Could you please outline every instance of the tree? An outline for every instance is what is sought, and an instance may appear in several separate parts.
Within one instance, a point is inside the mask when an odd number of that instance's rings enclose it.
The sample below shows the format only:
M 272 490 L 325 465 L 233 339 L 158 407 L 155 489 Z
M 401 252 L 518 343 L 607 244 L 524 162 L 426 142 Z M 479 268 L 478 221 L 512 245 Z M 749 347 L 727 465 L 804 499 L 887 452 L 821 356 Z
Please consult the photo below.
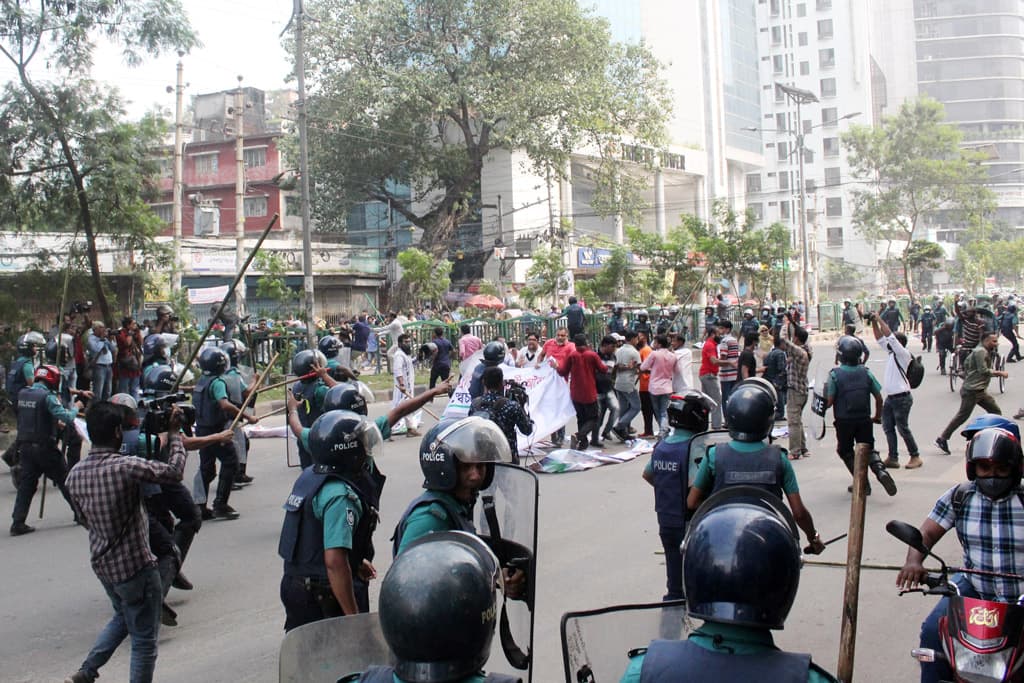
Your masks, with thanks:
M 480 176 L 486 157 L 493 149 L 524 150 L 538 175 L 558 178 L 566 167 L 572 151 L 587 148 L 597 157 L 599 189 L 625 203 L 629 184 L 622 182 L 614 194 L 605 186 L 617 177 L 609 170 L 622 163 L 621 139 L 658 149 L 663 144 L 670 99 L 659 66 L 645 46 L 613 43 L 607 22 L 580 8 L 576 0 L 529 0 L 485 2 L 451 0 L 311 0 L 307 10 L 319 20 L 308 32 L 311 167 L 317 181 L 312 209 L 322 229 L 342 231 L 349 206 L 368 200 L 387 202 L 391 209 L 424 231 L 419 245 L 437 261 L 447 256 L 457 226 L 480 210 Z
M 446 261 L 436 264 L 429 254 L 418 248 L 412 247 L 404 250 L 398 254 L 397 259 L 399 265 L 403 271 L 403 278 L 408 284 L 411 296 L 418 301 L 427 301 L 436 306 L 440 303 L 451 284 L 450 277 L 452 266 L 451 262 Z
M 542 245 L 533 252 L 531 265 L 526 274 L 527 285 L 521 291 L 521 296 L 531 304 L 535 303 L 540 299 L 550 299 L 554 305 L 557 301 L 557 293 L 565 282 L 564 278 L 566 270 L 561 252 Z
M 100 274 L 96 238 L 99 233 L 118 235 L 119 246 L 133 248 L 132 242 L 150 237 L 158 225 L 142 198 L 156 169 L 148 161 L 160 131 L 152 119 L 136 125 L 122 123 L 123 109 L 116 93 L 103 91 L 88 77 L 97 40 L 117 44 L 128 64 L 139 64 L 145 55 L 156 55 L 168 49 L 189 49 L 198 43 L 178 0 L 80 0 L 71 3 L 64 0 L 2 0 L 0 7 L 0 53 L 15 69 L 18 80 L 5 85 L 0 120 L 5 139 L 0 148 L 0 224 L 16 229 L 46 227 L 52 231 L 73 228 L 84 236 L 95 299 L 106 321 L 112 321 Z M 48 76 L 62 74 L 60 79 L 40 84 L 32 76 L 37 61 Z
M 863 187 L 853 189 L 855 226 L 870 241 L 885 241 L 890 254 L 895 250 L 903 269 L 904 284 L 912 301 L 916 299 L 910 261 L 914 254 L 910 247 L 919 236 L 924 218 L 942 214 L 946 220 L 975 225 L 983 224 L 994 207 L 993 194 L 983 185 L 987 180 L 987 171 L 981 164 L 986 155 L 960 148 L 961 134 L 956 127 L 943 123 L 944 111 L 941 104 L 926 96 L 903 104 L 897 116 L 885 118 L 877 127 L 854 126 L 842 137 L 854 179 L 863 182 Z
M 255 268 L 262 273 L 257 282 L 256 296 L 262 299 L 268 299 L 276 303 L 275 317 L 279 316 L 293 305 L 298 302 L 298 293 L 287 285 L 286 279 L 288 270 L 287 264 L 283 256 L 278 252 L 257 252 L 254 262 Z
M 576 294 L 585 301 L 596 303 L 600 301 L 608 301 L 622 298 L 626 282 L 630 277 L 629 269 L 630 259 L 627 249 L 619 244 L 610 248 L 609 258 L 601 264 L 601 268 L 593 278 L 576 281 Z

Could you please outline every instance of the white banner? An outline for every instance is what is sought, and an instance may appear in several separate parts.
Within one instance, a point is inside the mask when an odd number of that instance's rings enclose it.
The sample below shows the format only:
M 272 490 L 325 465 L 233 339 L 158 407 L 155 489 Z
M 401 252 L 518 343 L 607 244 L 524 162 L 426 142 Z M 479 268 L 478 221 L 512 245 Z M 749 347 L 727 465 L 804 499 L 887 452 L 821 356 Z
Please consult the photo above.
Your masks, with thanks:
M 551 434 L 575 418 L 575 411 L 569 393 L 568 383 L 558 375 L 556 371 L 545 363 L 541 368 L 517 368 L 501 364 L 504 377 L 524 385 L 529 399 L 528 411 L 534 422 L 534 430 L 530 436 L 519 435 L 519 450 L 524 453 L 534 443 Z M 483 354 L 478 352 L 462 363 L 460 380 L 442 418 L 468 416 L 471 399 L 469 387 L 473 372 Z
M 211 304 L 218 303 L 223 300 L 228 291 L 228 285 L 224 285 L 219 287 L 197 288 L 189 288 L 188 293 L 188 299 L 190 304 Z

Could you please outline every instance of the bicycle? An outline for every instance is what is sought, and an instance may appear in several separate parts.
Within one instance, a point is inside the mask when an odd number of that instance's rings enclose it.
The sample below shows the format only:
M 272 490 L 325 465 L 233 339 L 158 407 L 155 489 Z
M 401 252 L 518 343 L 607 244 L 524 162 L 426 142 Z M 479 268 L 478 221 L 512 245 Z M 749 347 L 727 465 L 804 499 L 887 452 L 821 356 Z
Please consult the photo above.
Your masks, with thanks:
M 950 360 L 947 372 L 949 380 L 950 389 L 951 393 L 956 391 L 956 384 L 958 380 L 964 379 L 964 373 L 962 363 L 961 355 L 965 350 L 962 346 L 957 345 L 950 355 Z
M 992 369 L 996 371 L 1001 371 L 1005 370 L 1006 364 L 1005 356 L 1001 355 L 998 350 L 991 352 L 990 357 L 992 360 Z M 1005 393 L 1005 389 L 1006 377 L 1002 376 L 998 376 L 998 383 L 1000 394 Z

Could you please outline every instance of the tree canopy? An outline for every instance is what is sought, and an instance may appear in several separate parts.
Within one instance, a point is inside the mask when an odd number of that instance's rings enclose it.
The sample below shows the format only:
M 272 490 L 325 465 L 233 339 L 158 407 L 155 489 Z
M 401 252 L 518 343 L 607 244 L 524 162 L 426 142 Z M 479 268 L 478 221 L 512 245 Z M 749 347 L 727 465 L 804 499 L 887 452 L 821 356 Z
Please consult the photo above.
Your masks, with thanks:
M 453 263 L 445 261 L 436 265 L 429 254 L 420 249 L 414 247 L 405 249 L 398 254 L 397 259 L 398 265 L 403 269 L 403 278 L 407 281 L 411 295 L 419 302 L 428 301 L 436 307 L 442 302 L 444 294 L 450 286 L 450 275 Z

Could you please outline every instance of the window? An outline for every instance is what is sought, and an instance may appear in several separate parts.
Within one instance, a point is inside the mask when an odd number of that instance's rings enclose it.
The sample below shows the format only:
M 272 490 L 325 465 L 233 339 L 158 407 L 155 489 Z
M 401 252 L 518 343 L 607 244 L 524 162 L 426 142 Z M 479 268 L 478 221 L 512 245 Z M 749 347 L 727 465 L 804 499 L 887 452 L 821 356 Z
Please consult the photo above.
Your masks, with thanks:
M 259 217 L 266 216 L 268 208 L 266 195 L 258 197 L 248 197 L 244 199 L 244 207 L 245 217 Z
M 797 3 L 796 9 L 797 17 L 806 17 L 806 3 Z
M 770 8 L 770 16 L 775 17 L 779 16 L 780 12 L 780 8 L 781 0 L 770 0 L 769 6 Z
M 784 132 L 788 130 L 787 117 L 786 113 L 777 113 L 775 116 L 775 126 L 776 130 L 780 132 Z
M 838 157 L 840 153 L 840 145 L 839 138 L 833 137 L 823 139 L 823 155 L 826 157 Z
M 157 217 L 164 223 L 171 223 L 173 219 L 173 204 L 160 204 L 158 205 L 153 205 L 152 208 Z
M 817 21 L 817 31 L 819 40 L 831 39 L 834 36 L 833 23 L 832 19 L 825 19 Z
M 784 57 L 781 55 L 776 55 L 772 57 L 773 67 L 773 73 L 778 74 L 782 74 L 784 71 Z
M 800 70 L 800 75 L 810 75 L 810 66 L 808 61 L 801 61 L 799 66 Z
M 826 78 L 824 79 L 820 79 L 820 89 L 821 97 L 835 97 L 837 93 L 836 84 L 836 78 Z
M 778 161 L 783 162 L 788 161 L 789 152 L 788 143 L 784 142 L 779 142 L 777 146 Z
M 245 165 L 248 168 L 262 167 L 266 165 L 266 147 L 257 147 L 255 148 L 247 148 L 243 150 L 243 157 Z
M 173 178 L 173 158 L 162 157 L 157 160 L 159 167 L 159 176 L 165 178 Z
M 195 173 L 200 176 L 207 175 L 213 175 L 217 173 L 218 169 L 218 153 L 208 153 L 194 156 L 194 163 Z
M 814 154 L 813 150 L 805 147 L 803 151 L 804 162 L 809 164 L 814 162 Z
M 777 83 L 775 89 L 775 102 L 780 103 L 785 101 L 785 93 Z
M 780 217 L 783 220 L 790 220 L 791 216 L 791 203 L 788 201 L 779 201 Z
M 834 127 L 837 125 L 838 115 L 838 110 L 834 107 L 829 107 L 821 109 L 822 127 Z
M 831 68 L 835 66 L 835 51 L 833 48 L 819 49 L 819 68 Z
M 813 125 L 811 120 L 802 120 L 802 126 L 804 135 L 807 135 L 811 133 L 813 129 Z
M 772 45 L 780 45 L 782 42 L 782 30 L 781 26 L 772 26 L 771 29 L 771 41 Z
M 805 220 L 808 225 L 815 225 L 816 220 L 817 216 L 814 209 L 805 209 Z
M 746 179 L 746 191 L 749 193 L 760 192 L 762 189 L 761 177 L 759 173 L 753 173 L 751 174 L 747 174 Z
M 287 195 L 284 197 L 285 205 L 285 216 L 300 216 L 302 212 L 301 196 L 296 195 Z
M 827 167 L 824 169 L 825 179 L 825 186 L 838 186 L 841 182 L 841 171 L 840 167 Z
M 840 217 L 843 215 L 842 208 L 842 197 L 832 197 L 826 199 L 826 216 L 831 217 Z
M 759 221 L 763 220 L 764 214 L 763 204 L 759 202 L 757 203 L 751 203 L 747 205 L 748 210 L 754 217 L 755 221 Z
M 790 187 L 790 175 L 788 171 L 783 171 L 778 174 L 778 186 L 780 190 L 788 190 Z
M 832 7 L 832 0 L 817 0 L 816 5 L 817 10 L 821 11 L 829 9 Z
M 816 181 L 813 179 L 805 179 L 805 191 L 809 193 L 815 192 L 816 188 Z
M 831 227 L 827 229 L 827 247 L 839 247 L 843 246 L 843 227 Z
M 798 46 L 807 46 L 808 42 L 808 37 L 806 32 L 798 32 Z

